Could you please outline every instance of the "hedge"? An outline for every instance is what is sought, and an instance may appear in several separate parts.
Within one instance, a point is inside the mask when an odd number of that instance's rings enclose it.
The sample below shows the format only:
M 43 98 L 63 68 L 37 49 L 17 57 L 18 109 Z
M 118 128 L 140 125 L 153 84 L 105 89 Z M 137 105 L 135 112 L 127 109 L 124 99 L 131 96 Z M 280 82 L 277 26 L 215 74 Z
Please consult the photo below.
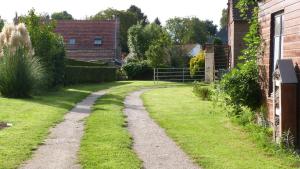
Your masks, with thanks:
M 71 59 L 67 58 L 69 59 L 66 59 L 66 65 L 73 66 L 96 66 L 96 67 L 108 65 L 106 63 L 98 61 L 99 62 L 90 62 L 82 61 Z
M 65 84 L 87 83 L 109 82 L 117 80 L 116 79 L 116 68 L 112 67 L 97 67 L 79 66 L 66 66 L 65 73 Z

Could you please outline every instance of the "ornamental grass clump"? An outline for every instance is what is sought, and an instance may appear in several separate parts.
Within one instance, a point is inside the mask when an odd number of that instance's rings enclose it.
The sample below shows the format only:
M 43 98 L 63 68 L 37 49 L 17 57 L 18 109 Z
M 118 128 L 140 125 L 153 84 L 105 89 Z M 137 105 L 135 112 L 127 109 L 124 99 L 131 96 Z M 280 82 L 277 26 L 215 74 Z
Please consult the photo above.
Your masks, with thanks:
M 33 52 L 29 35 L 24 24 L 12 25 L 8 24 L 4 26 L 0 35 L 0 92 L 2 96 L 18 98 L 29 97 L 34 90 L 41 87 L 44 75 L 42 66 L 37 59 L 33 57 Z

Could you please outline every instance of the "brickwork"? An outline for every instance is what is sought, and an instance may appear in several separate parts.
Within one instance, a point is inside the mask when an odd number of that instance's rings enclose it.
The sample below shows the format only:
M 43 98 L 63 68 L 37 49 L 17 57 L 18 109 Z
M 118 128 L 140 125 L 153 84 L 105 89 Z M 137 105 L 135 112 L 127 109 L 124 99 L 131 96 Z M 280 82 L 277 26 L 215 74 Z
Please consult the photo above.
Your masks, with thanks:
M 102 21 L 84 20 L 72 20 L 70 21 L 64 20 L 57 22 L 57 26 L 55 31 L 63 37 L 67 53 L 67 57 L 75 59 L 84 60 L 101 60 L 109 58 L 112 59 L 119 59 L 120 57 L 119 31 L 119 20 L 106 20 Z M 94 44 L 96 38 L 101 39 L 102 44 L 98 46 Z M 70 39 L 74 39 L 75 44 L 70 44 Z

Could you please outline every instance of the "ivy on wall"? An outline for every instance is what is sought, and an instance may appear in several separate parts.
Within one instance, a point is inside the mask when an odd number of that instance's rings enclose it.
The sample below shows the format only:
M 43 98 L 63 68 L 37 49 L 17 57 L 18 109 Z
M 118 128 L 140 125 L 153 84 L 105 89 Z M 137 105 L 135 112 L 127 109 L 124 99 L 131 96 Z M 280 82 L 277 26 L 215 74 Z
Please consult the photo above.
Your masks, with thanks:
M 249 24 L 249 30 L 245 36 L 244 39 L 245 44 L 247 48 L 246 49 L 242 51 L 242 55 L 239 59 L 242 61 L 248 61 L 252 60 L 256 62 L 259 57 L 257 57 L 262 55 L 262 38 L 261 38 L 259 29 L 260 27 L 258 17 L 259 10 L 258 5 L 258 1 L 260 0 L 239 0 L 237 7 L 240 11 L 241 12 L 241 16 L 248 20 Z M 249 18 L 248 15 L 252 15 Z

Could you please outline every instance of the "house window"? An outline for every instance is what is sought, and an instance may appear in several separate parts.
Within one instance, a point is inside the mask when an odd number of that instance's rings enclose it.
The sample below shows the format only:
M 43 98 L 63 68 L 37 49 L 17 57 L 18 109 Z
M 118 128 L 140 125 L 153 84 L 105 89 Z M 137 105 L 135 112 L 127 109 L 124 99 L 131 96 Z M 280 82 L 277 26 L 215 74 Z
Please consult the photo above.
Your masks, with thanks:
M 94 46 L 101 46 L 102 44 L 102 38 L 100 37 L 96 37 L 94 40 Z
M 69 45 L 75 45 L 76 43 L 76 39 L 75 38 L 71 38 L 70 40 L 69 38 Z
M 270 49 L 271 50 L 270 54 L 270 79 L 269 93 L 270 95 L 273 91 L 273 84 L 272 80 L 274 69 L 275 71 L 277 61 L 281 59 L 283 54 L 283 23 L 284 25 L 283 19 L 284 21 L 283 11 L 280 11 L 280 12 L 273 14 L 272 16 L 271 39 L 271 43 L 272 45 Z

